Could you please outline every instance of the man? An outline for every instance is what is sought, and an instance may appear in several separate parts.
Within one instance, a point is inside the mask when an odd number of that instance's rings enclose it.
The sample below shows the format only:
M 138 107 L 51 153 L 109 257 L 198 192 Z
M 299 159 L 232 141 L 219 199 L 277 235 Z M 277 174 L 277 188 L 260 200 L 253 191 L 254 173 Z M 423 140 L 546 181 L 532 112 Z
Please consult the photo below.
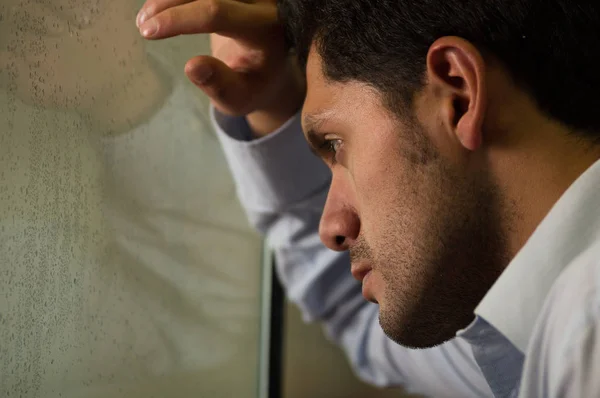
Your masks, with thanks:
M 600 192 L 595 188 L 600 180 L 600 126 L 595 115 L 600 78 L 592 66 L 600 61 L 596 48 L 600 7 L 591 2 L 525 0 L 508 5 L 504 2 L 321 0 L 284 0 L 280 9 L 301 66 L 305 66 L 307 90 L 301 119 L 308 143 L 331 169 L 331 182 L 320 226 L 321 240 L 333 251 L 349 251 L 354 276 L 362 282 L 363 296 L 379 305 L 379 323 L 389 337 L 405 347 L 428 348 L 445 344 L 458 351 L 459 341 L 467 343 L 494 396 L 599 396 L 600 384 L 594 377 L 600 367 L 599 323 Z M 189 61 L 187 75 L 214 100 L 217 124 L 230 135 L 222 138 L 243 199 L 251 218 L 268 234 L 279 251 L 282 277 L 292 297 L 303 304 L 307 313 L 322 317 L 359 367 L 376 382 L 422 382 L 407 375 L 413 364 L 403 359 L 395 377 L 391 366 L 381 371 L 372 351 L 376 337 L 360 306 L 346 310 L 355 296 L 327 275 L 333 268 L 320 267 L 331 254 L 318 251 L 309 227 L 317 212 L 316 204 L 328 181 L 317 166 L 292 153 L 299 144 L 283 137 L 299 119 L 288 120 L 303 92 L 291 61 L 287 62 L 272 3 L 266 2 L 247 3 L 216 1 L 148 0 L 137 21 L 143 36 L 156 39 L 183 33 L 218 32 L 229 38 L 215 37 L 215 58 L 201 57 Z M 248 152 L 239 151 L 242 123 L 221 113 L 246 116 L 247 128 L 257 137 L 279 129 L 274 135 L 247 144 Z M 278 142 L 281 152 L 274 154 L 270 171 L 262 158 Z M 247 171 L 252 163 L 264 166 L 259 170 Z M 252 190 L 244 177 L 261 186 Z M 474 371 L 464 383 L 478 381 Z M 292 161 L 285 171 L 283 157 Z

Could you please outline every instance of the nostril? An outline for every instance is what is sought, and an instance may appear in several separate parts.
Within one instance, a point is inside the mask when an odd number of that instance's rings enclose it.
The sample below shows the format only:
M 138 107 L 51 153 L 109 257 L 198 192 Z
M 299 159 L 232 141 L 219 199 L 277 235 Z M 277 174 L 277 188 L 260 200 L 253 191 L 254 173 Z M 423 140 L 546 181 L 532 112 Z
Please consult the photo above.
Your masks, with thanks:
M 335 241 L 338 246 L 341 246 L 345 241 L 345 237 L 340 235 L 338 235 L 335 237 Z

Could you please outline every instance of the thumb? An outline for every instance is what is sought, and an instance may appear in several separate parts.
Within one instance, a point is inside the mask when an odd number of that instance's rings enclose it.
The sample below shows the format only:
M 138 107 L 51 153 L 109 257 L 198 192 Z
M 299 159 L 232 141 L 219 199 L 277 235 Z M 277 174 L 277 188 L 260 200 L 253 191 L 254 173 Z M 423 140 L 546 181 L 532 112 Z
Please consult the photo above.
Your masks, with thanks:
M 233 70 L 221 61 L 213 57 L 207 56 L 197 56 L 188 61 L 185 67 L 185 72 L 189 79 L 208 96 L 213 104 L 219 111 L 232 116 L 239 116 L 246 115 L 254 110 L 250 108 L 252 105 L 252 89 L 250 80 L 247 73 L 237 72 Z

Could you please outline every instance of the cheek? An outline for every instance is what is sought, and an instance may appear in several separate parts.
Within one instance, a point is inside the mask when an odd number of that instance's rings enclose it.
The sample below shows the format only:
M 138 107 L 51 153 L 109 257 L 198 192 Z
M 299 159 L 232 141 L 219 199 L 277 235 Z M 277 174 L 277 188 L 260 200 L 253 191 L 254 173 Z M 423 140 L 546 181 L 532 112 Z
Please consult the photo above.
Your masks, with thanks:
M 391 247 L 403 247 L 402 251 L 410 251 L 416 241 L 424 240 L 424 235 L 432 233 L 427 226 L 435 219 L 436 207 L 442 203 L 444 198 L 440 196 L 439 178 L 433 166 L 425 166 L 416 164 L 402 154 L 397 145 L 391 144 L 383 150 L 370 152 L 366 150 L 361 151 L 361 161 L 357 158 L 352 171 L 357 201 L 357 210 L 361 220 L 361 235 L 379 256 L 389 257 Z
M 361 226 L 364 236 L 367 241 L 379 239 L 379 235 L 390 228 L 390 224 L 401 222 L 400 217 L 407 212 L 401 209 L 409 204 L 408 196 L 411 192 L 402 159 L 392 151 L 383 154 L 379 153 L 370 154 L 364 150 L 364 162 L 357 162 L 353 173 L 353 177 L 357 199 L 357 209 L 361 218 Z M 368 242 L 376 246 L 377 242 Z

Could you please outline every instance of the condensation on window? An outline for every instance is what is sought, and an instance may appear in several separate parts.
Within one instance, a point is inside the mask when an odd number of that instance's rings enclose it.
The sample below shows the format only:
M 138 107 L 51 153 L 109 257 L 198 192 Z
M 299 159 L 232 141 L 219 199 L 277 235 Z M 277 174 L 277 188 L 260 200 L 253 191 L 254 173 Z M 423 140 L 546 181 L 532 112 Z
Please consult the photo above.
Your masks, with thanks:
M 210 124 L 207 100 L 183 77 L 183 64 L 188 57 L 209 52 L 207 37 L 189 37 L 148 44 L 141 39 L 134 23 L 140 0 L 0 0 L 0 397 L 251 397 L 256 389 L 260 287 L 261 241 L 248 225 L 215 133 Z

